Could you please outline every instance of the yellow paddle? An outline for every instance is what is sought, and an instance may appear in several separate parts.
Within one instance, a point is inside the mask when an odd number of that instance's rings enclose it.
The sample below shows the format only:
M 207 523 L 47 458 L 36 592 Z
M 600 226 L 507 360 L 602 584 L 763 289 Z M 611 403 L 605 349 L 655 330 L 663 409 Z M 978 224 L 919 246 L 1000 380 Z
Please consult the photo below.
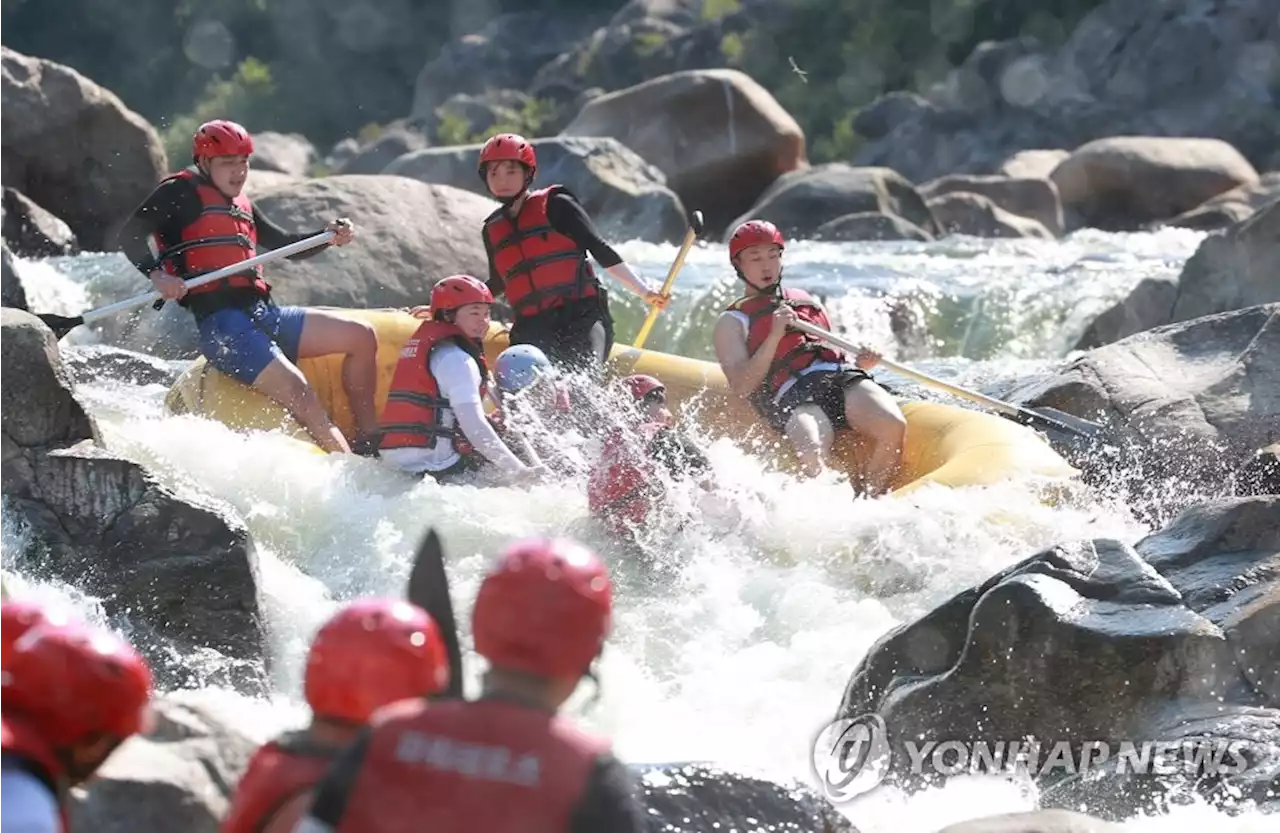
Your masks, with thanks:
M 986 406 L 1021 423 L 1040 428 L 1054 429 L 1090 439 L 1100 438 L 1105 430 L 1100 424 L 1048 407 L 1035 409 L 1021 407 L 936 378 L 881 357 L 878 364 L 899 375 L 954 395 Z M 854 354 L 858 353 L 860 348 L 847 340 L 804 321 L 796 321 L 791 327 L 821 339 L 833 346 Z
M 695 210 L 690 216 L 689 228 L 686 234 L 681 247 L 669 271 L 661 290 L 662 295 L 668 297 L 677 276 L 686 258 L 703 226 L 703 217 L 700 211 Z M 642 348 L 662 310 L 654 305 L 650 310 L 639 331 L 633 344 L 634 348 Z

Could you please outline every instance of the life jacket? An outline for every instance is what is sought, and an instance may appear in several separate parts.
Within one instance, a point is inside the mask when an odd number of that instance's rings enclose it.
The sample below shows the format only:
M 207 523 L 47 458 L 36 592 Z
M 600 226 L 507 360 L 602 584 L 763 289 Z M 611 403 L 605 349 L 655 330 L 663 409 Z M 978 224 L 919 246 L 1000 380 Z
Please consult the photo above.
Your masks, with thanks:
M 565 190 L 561 185 L 531 192 L 526 196 L 515 222 L 510 219 L 504 206 L 485 220 L 484 233 L 495 271 L 504 279 L 506 300 L 518 317 L 529 317 L 572 301 L 597 296 L 597 279 L 584 251 L 571 238 L 558 232 L 551 226 L 547 212 L 547 200 L 553 193 Z
M 653 506 L 654 491 L 656 484 L 656 463 L 650 455 L 654 440 L 668 427 L 657 423 L 646 423 L 633 430 L 616 429 L 605 440 L 600 458 L 589 477 L 587 492 L 590 512 L 618 534 L 648 522 Z
M 229 809 L 221 825 L 220 833 L 261 833 L 272 819 L 290 800 L 311 789 L 322 780 L 342 747 L 326 746 L 314 742 L 306 732 L 291 732 L 267 743 L 256 751 L 238 785 Z
M 480 370 L 480 391 L 482 398 L 487 392 L 488 369 L 481 345 L 468 337 L 454 324 L 441 321 L 428 321 L 421 325 L 403 347 L 392 379 L 387 401 L 380 420 L 380 449 L 414 447 L 429 448 L 442 439 L 452 443 L 457 452 L 464 456 L 473 453 L 474 448 L 453 418 L 449 401 L 442 397 L 437 381 L 431 373 L 429 363 L 431 352 L 441 343 L 452 342 L 462 348 L 478 363 Z
M 794 309 L 799 319 L 827 330 L 831 329 L 829 320 L 824 310 L 810 294 L 803 290 L 785 287 L 781 292 L 781 298 L 776 295 L 752 295 L 739 299 L 726 309 L 746 314 L 748 320 L 747 337 L 747 351 L 753 355 L 767 339 L 772 328 L 771 316 L 782 302 Z M 830 348 L 814 336 L 800 331 L 788 330 L 779 343 L 773 360 L 763 383 L 753 396 L 753 402 L 760 403 L 771 400 L 785 383 L 815 362 L 842 362 L 845 358 L 843 353 Z
M 0 716 L 0 751 L 6 758 L 12 757 L 20 760 L 24 770 L 35 776 L 50 789 L 58 805 L 62 833 L 68 833 L 70 826 L 66 800 L 69 787 L 62 765 L 53 751 L 38 733 L 17 717 Z
M 161 266 L 167 273 L 187 279 L 211 272 L 255 256 L 257 240 L 252 203 L 243 193 L 235 198 L 228 198 L 212 184 L 208 178 L 194 169 L 188 168 L 167 177 L 163 181 L 184 180 L 194 188 L 202 206 L 201 214 L 181 231 L 178 240 L 161 239 L 159 235 L 152 235 Z M 264 297 L 271 291 L 258 266 L 240 274 L 189 289 L 187 295 L 200 295 L 232 289 L 252 289 Z
M 376 717 L 361 768 L 352 783 L 336 833 L 471 833 L 475 831 L 519 831 L 523 833 L 567 833 L 574 810 L 584 794 L 598 757 L 609 750 L 608 742 L 581 731 L 552 713 L 503 701 L 481 699 L 475 702 L 406 700 L 388 706 Z

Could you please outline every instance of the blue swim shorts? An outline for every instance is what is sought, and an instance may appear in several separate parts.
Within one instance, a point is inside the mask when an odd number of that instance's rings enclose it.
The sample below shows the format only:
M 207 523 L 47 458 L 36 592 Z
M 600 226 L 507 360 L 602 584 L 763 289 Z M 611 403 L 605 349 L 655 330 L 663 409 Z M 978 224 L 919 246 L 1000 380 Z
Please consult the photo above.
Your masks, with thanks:
M 296 363 L 300 341 L 307 312 L 303 307 L 279 306 L 260 301 L 248 307 L 226 307 L 203 317 L 198 323 L 201 352 L 214 367 L 246 384 L 252 384 L 266 367 L 275 359 L 280 358 Z

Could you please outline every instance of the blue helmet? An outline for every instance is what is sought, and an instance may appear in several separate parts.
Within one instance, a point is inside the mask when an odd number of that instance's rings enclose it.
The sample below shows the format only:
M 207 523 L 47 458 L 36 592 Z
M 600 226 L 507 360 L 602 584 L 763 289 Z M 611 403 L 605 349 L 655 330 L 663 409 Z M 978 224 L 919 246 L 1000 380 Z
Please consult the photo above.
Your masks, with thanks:
M 532 345 L 517 345 L 508 348 L 499 355 L 495 365 L 495 377 L 498 387 L 505 393 L 515 393 L 528 387 L 542 375 L 552 373 L 552 364 L 543 351 Z

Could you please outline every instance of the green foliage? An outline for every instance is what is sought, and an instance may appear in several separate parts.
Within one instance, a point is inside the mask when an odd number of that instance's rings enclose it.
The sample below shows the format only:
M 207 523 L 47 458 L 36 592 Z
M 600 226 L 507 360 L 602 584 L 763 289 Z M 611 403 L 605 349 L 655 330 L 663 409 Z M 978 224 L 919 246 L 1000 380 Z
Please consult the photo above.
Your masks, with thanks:
M 471 125 L 469 120 L 463 116 L 446 107 L 441 107 L 438 112 L 440 117 L 436 129 L 436 139 L 439 144 L 446 146 L 463 145 L 471 143 Z
M 741 64 L 745 50 L 743 39 L 740 35 L 734 32 L 731 32 L 724 35 L 721 41 L 720 50 L 729 64 L 733 66 L 738 66 Z
M 726 16 L 736 11 L 740 8 L 740 0 L 704 0 L 702 11 L 702 19 L 709 21 L 714 21 Z
M 632 45 L 636 54 L 642 57 L 649 57 L 657 53 L 667 44 L 668 40 L 666 36 L 658 32 L 643 32 L 633 36 Z
M 191 137 L 200 124 L 211 119 L 224 118 L 251 124 L 257 122 L 261 123 L 270 112 L 276 90 L 269 68 L 257 59 L 248 58 L 241 63 L 229 80 L 217 78 L 210 82 L 191 113 L 175 118 L 160 130 L 162 142 L 173 167 L 177 167 L 191 157 Z
M 826 161 L 850 159 L 855 155 L 862 143 L 862 138 L 853 130 L 852 123 L 858 111 L 851 111 L 834 124 L 831 135 L 818 137 L 812 144 L 809 155 L 815 159 Z
M 479 143 L 494 135 L 509 132 L 517 133 L 526 137 L 535 138 L 543 135 L 543 127 L 556 116 L 556 105 L 552 102 L 539 99 L 530 99 L 512 119 L 496 123 L 486 131 L 474 134 L 471 138 L 471 143 Z

